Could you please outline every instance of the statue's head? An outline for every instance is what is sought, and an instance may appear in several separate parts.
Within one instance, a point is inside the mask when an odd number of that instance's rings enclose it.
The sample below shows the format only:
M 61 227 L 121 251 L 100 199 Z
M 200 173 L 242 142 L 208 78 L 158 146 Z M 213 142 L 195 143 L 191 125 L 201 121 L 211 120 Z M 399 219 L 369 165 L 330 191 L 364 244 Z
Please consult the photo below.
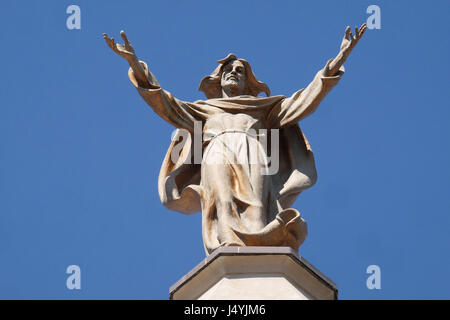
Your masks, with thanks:
M 267 85 L 256 78 L 253 73 L 249 63 L 243 59 L 238 59 L 234 54 L 230 54 L 225 58 L 218 61 L 219 65 L 210 75 L 203 78 L 198 89 L 204 92 L 208 99 L 217 98 L 221 98 L 223 89 L 234 92 L 238 94 L 256 96 L 261 92 L 263 92 L 268 96 L 270 95 L 270 91 Z

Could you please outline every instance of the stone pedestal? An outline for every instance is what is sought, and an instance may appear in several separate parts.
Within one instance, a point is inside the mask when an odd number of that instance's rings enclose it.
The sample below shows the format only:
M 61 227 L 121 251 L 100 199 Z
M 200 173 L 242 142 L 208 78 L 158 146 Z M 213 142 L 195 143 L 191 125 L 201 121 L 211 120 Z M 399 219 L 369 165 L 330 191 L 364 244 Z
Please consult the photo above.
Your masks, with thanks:
M 170 299 L 177 300 L 279 300 L 332 300 L 337 299 L 337 286 L 291 248 L 287 247 L 221 247 L 211 254 L 170 288 Z

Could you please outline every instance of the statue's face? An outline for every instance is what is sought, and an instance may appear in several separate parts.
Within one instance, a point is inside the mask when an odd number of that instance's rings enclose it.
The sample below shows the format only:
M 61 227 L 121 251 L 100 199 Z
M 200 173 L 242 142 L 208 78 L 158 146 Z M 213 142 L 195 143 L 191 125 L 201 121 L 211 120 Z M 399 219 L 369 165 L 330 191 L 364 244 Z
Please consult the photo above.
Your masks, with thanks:
M 223 67 L 223 70 L 221 80 L 221 85 L 223 89 L 229 89 L 234 92 L 239 92 L 239 94 L 243 94 L 245 87 L 246 73 L 244 64 L 238 60 L 233 61 L 228 63 Z

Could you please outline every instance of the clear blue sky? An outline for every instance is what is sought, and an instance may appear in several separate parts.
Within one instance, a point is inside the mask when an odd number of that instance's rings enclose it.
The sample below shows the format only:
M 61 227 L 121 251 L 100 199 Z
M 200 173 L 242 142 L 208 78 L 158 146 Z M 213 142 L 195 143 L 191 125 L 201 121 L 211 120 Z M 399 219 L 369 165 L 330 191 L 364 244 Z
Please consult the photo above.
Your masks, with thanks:
M 319 178 L 315 187 L 303 193 L 294 205 L 309 223 L 309 235 L 299 253 L 338 284 L 341 299 L 386 299 L 449 298 L 450 271 L 450 171 L 449 48 L 448 1 L 159 1 L 33 1 L 3 0 L 0 4 L 0 28 L 2 72 L 0 93 L 0 298 L 56 299 L 168 299 L 168 288 L 204 258 L 200 214 L 188 216 L 169 211 L 161 205 L 157 191 L 157 177 L 173 128 L 157 116 L 142 100 L 127 78 L 127 63 L 111 52 L 102 39 L 103 31 L 120 40 L 119 31 L 125 29 L 140 59 L 145 60 L 162 85 L 180 99 L 191 101 L 204 98 L 197 90 L 200 79 L 216 68 L 216 61 L 231 52 L 250 61 L 257 77 L 269 85 L 273 94 L 289 95 L 308 84 L 326 61 L 336 55 L 346 26 L 364 23 L 367 18 L 366 9 L 372 3 L 381 7 L 381 30 L 368 30 L 346 64 L 346 74 L 313 115 L 300 123 L 315 153 Z M 82 290 L 66 289 L 66 266 L 78 264 L 82 272 Z M 381 266 L 381 290 L 368 290 L 366 286 L 366 267 L 373 264 Z M 67 30 L 66 9 L 71 3 L 81 6 L 81 30 Z

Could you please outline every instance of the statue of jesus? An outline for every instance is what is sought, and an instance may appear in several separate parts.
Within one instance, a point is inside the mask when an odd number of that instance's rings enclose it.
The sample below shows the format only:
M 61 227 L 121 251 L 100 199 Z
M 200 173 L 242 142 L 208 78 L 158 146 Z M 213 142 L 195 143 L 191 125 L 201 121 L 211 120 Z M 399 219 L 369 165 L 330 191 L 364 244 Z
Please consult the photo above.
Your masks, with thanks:
M 343 64 L 366 30 L 365 23 L 360 28 L 355 27 L 355 34 L 347 27 L 337 56 L 327 62 L 308 86 L 287 97 L 281 95 L 271 96 L 268 86 L 256 78 L 248 62 L 231 54 L 219 61 L 216 69 L 201 81 L 199 90 L 205 93 L 207 99 L 193 102 L 181 101 L 162 88 L 144 61 L 139 61 L 132 46 L 122 30 L 121 34 L 124 44 L 119 44 L 104 34 L 105 41 L 114 52 L 126 59 L 130 66 L 128 74 L 131 81 L 145 101 L 160 117 L 177 128 L 189 132 L 193 137 L 196 125 L 200 123 L 204 138 L 201 144 L 202 158 L 200 164 L 185 160 L 192 156 L 194 145 L 189 137 L 179 149 L 179 133 L 170 145 L 159 174 L 158 189 L 161 201 L 169 209 L 188 214 L 201 211 L 203 243 L 207 254 L 221 246 L 288 246 L 297 251 L 307 235 L 307 224 L 298 211 L 291 206 L 301 192 L 315 184 L 317 176 L 313 154 L 306 138 L 297 123 L 314 112 L 327 94 L 338 82 L 344 73 Z M 268 153 L 255 131 L 264 130 L 268 131 L 278 130 L 279 159 L 278 171 L 274 174 L 263 174 L 269 165 Z M 172 156 L 176 148 L 181 150 L 178 158 Z M 265 92 L 266 97 L 257 96 Z

